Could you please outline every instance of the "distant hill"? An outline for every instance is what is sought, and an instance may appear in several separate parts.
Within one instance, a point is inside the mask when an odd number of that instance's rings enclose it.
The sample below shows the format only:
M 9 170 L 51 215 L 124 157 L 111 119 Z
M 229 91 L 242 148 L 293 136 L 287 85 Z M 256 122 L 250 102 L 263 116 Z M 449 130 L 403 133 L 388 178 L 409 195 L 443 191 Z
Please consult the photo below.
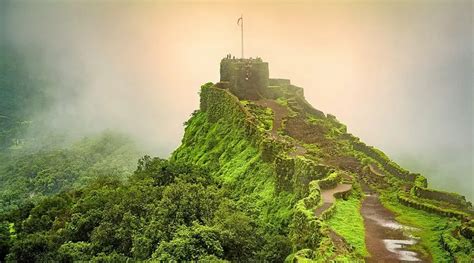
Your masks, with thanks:
M 0 155 L 0 199 L 0 211 L 6 211 L 16 208 L 26 202 L 37 202 L 44 197 L 85 185 L 90 181 L 102 176 L 110 176 L 121 180 L 127 178 L 135 170 L 137 161 L 140 156 L 140 152 L 131 140 L 125 136 L 108 132 L 89 138 L 85 138 L 71 145 L 58 145 L 37 149 L 24 148 L 20 150 L 5 152 Z
M 0 150 L 23 143 L 25 139 L 25 131 L 30 127 L 34 117 L 39 112 L 47 110 L 52 102 L 53 98 L 50 92 L 54 81 L 41 69 L 41 64 L 38 60 L 28 57 L 17 50 L 3 43 L 0 48 L 0 81 Z
M 140 156 L 138 149 L 130 139 L 123 135 L 109 131 L 101 134 L 91 134 L 89 138 L 70 140 L 66 134 L 59 133 L 48 127 L 44 127 L 41 113 L 47 112 L 57 99 L 53 92 L 60 88 L 55 81 L 56 77 L 47 70 L 40 56 L 36 57 L 29 53 L 12 47 L 0 41 L 0 119 L 0 195 L 0 211 L 10 210 L 27 201 L 35 202 L 46 196 L 58 193 L 86 183 L 90 179 L 103 174 L 114 175 L 122 180 L 136 168 L 136 161 Z

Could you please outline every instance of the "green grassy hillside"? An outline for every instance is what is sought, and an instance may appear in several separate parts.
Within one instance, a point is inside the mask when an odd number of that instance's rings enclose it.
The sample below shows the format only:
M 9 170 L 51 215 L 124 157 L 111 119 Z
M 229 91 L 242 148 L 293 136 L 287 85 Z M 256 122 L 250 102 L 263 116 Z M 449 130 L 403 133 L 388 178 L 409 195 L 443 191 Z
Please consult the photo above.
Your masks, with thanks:
M 19 174 L 18 180 L 12 180 L 10 189 L 24 187 L 29 190 L 6 198 L 9 209 L 0 215 L 0 256 L 10 262 L 57 261 L 128 262 L 132 261 L 277 262 L 361 262 L 371 254 L 365 241 L 366 229 L 361 207 L 367 192 L 377 193 L 387 212 L 401 222 L 417 228 L 416 234 L 422 240 L 410 249 L 433 261 L 469 261 L 473 256 L 472 208 L 460 195 L 429 189 L 425 177 L 405 171 L 382 152 L 361 142 L 346 131 L 346 127 L 331 116 L 314 109 L 304 100 L 301 89 L 293 86 L 271 86 L 272 97 L 256 101 L 240 100 L 227 89 L 208 83 L 200 88 L 200 107 L 185 124 L 185 132 L 181 145 L 168 160 L 145 156 L 138 161 L 138 168 L 129 177 L 133 150 L 123 138 L 108 135 L 97 139 L 83 141 L 70 148 L 23 155 L 2 169 L 10 179 Z M 40 191 L 44 197 L 36 198 Z M 17 204 L 13 200 L 24 200 Z

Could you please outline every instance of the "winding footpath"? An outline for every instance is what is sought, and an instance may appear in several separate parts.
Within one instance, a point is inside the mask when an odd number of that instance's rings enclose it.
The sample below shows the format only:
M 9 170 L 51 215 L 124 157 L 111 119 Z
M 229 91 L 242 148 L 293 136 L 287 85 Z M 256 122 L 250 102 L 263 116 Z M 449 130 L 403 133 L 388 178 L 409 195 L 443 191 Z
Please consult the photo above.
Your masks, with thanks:
M 335 194 L 348 191 L 352 188 L 352 184 L 338 184 L 335 188 L 322 190 L 321 193 L 321 197 L 323 204 L 316 209 L 315 212 L 315 216 L 320 217 L 322 213 L 332 206 L 335 203 L 336 199 L 334 196 Z
M 317 208 L 314 213 L 315 217 L 319 217 L 336 202 L 335 194 L 344 192 L 348 191 L 352 189 L 352 184 L 338 184 L 335 188 L 322 190 L 321 193 L 321 197 L 323 204 Z M 334 245 L 336 249 L 339 253 L 346 253 L 350 251 L 350 247 L 343 237 L 339 235 L 330 228 L 328 235 Z
M 273 111 L 274 115 L 273 124 L 272 129 L 270 133 L 273 138 L 279 140 L 285 140 L 278 134 L 278 130 L 282 127 L 282 122 L 284 118 L 288 117 L 289 113 L 288 109 L 286 107 L 279 104 L 276 101 L 268 99 L 262 99 L 255 102 L 258 105 L 269 108 Z M 315 216 L 319 217 L 325 211 L 329 208 L 335 203 L 335 199 L 334 195 L 338 193 L 347 191 L 351 189 L 353 185 L 347 184 L 338 184 L 335 188 L 323 190 L 321 192 L 321 196 L 323 204 L 315 210 Z M 348 251 L 348 246 L 344 239 L 336 233 L 330 229 L 329 236 L 335 245 L 337 250 L 342 251 Z M 290 157 L 295 157 L 299 155 L 303 155 L 307 153 L 307 149 L 295 141 L 294 143 L 295 151 L 289 153 Z
M 393 213 L 382 205 L 377 194 L 372 192 L 365 185 L 364 190 L 366 195 L 362 203 L 361 214 L 364 220 L 366 247 L 371 257 L 366 258 L 366 262 L 431 262 L 430 258 L 424 257 L 411 249 L 410 247 L 418 243 L 417 239 L 408 236 L 404 233 L 416 230 L 414 228 L 403 225 L 397 222 Z
M 414 245 L 419 241 L 411 237 L 406 236 L 404 232 L 413 228 L 405 226 L 397 222 L 393 213 L 382 205 L 377 194 L 372 193 L 368 187 L 363 184 L 364 192 L 367 194 L 362 202 L 361 210 L 361 214 L 364 220 L 366 247 L 371 256 L 365 262 L 431 262 L 430 258 L 425 258 L 409 248 Z M 272 109 L 274 115 L 273 126 L 270 133 L 273 138 L 279 140 L 284 140 L 277 132 L 282 126 L 283 119 L 287 117 L 289 113 L 287 108 L 270 99 L 262 99 L 255 102 L 258 105 Z M 322 205 L 315 209 L 314 213 L 316 217 L 320 217 L 323 213 L 333 205 L 336 201 L 335 194 L 347 191 L 352 188 L 352 184 L 338 184 L 335 188 L 321 190 Z M 343 238 L 330 229 L 329 236 L 338 250 L 346 250 L 348 246 Z M 301 144 L 294 143 L 295 151 L 289 154 L 293 157 L 306 154 L 306 150 Z M 369 165 L 369 169 L 377 175 L 384 176 L 377 167 Z

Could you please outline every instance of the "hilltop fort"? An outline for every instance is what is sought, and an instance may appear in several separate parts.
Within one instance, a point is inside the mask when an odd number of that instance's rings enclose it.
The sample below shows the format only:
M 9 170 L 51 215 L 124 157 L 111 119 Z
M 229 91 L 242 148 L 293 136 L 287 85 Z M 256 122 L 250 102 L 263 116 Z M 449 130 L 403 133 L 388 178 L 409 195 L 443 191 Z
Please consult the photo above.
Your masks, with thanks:
M 268 63 L 263 61 L 260 57 L 244 59 L 232 57 L 228 55 L 220 61 L 220 81 L 217 86 L 230 89 L 229 90 L 240 99 L 245 99 L 256 100 L 262 98 L 269 98 L 275 96 L 272 87 L 279 86 L 291 86 L 290 80 L 286 79 L 281 79 L 269 78 L 269 68 Z
M 303 88 L 291 84 L 290 79 L 278 78 L 269 78 L 269 64 L 258 57 L 254 59 L 252 58 L 245 59 L 232 57 L 231 55 L 228 55 L 220 61 L 220 82 L 215 84 L 216 87 L 229 90 L 233 94 L 241 100 L 251 100 L 255 101 L 263 99 L 268 99 L 275 100 L 283 97 L 287 97 L 288 101 L 295 110 L 302 113 L 305 112 L 321 117 L 326 116 L 323 112 L 314 108 L 305 100 Z M 331 114 L 327 117 L 334 117 Z

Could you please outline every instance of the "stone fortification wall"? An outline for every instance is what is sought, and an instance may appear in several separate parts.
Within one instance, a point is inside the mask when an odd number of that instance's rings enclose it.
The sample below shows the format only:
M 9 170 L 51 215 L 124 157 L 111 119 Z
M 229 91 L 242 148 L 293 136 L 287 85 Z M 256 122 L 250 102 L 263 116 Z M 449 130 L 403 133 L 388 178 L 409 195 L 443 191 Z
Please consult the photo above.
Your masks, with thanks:
M 269 84 L 269 74 L 268 63 L 264 62 L 260 59 L 234 59 L 227 57 L 221 61 L 220 68 L 220 82 L 229 82 L 229 90 L 240 99 L 256 100 L 266 95 Z
M 365 154 L 381 164 L 384 170 L 402 180 L 412 182 L 416 181 L 417 175 L 415 174 L 407 172 L 409 171 L 404 170 L 394 163 L 389 159 L 384 154 L 365 144 L 358 141 L 352 143 L 354 150 L 359 151 Z
M 468 213 L 450 209 L 443 208 L 436 205 L 435 205 L 417 200 L 405 194 L 398 194 L 398 201 L 404 205 L 412 207 L 417 209 L 426 211 L 432 213 L 438 214 L 444 216 L 451 217 L 455 217 L 461 219 L 469 218 L 470 216 Z
M 273 78 L 269 79 L 269 86 L 284 86 L 291 85 L 291 81 L 288 79 L 280 79 Z
M 468 208 L 473 206 L 468 202 L 467 202 L 465 197 L 455 193 L 446 192 L 433 189 L 415 186 L 414 189 L 414 193 L 417 197 L 439 201 L 446 202 L 457 206 L 462 207 Z
M 299 196 L 303 196 L 307 194 L 308 186 L 311 181 L 323 178 L 334 171 L 334 169 L 324 165 L 318 164 L 313 161 L 300 156 L 295 158 L 283 155 L 278 155 L 275 160 L 275 168 L 278 184 L 280 188 L 279 190 L 294 191 Z

